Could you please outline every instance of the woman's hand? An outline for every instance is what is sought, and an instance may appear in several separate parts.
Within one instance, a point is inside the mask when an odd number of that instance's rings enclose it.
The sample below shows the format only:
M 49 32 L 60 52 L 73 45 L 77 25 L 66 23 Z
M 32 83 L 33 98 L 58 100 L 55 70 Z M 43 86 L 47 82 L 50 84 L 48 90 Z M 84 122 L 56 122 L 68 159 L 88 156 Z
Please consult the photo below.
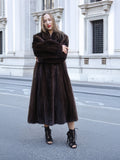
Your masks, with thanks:
M 37 63 L 38 62 L 39 62 L 37 57 L 35 57 Z
M 62 45 L 62 50 L 66 55 L 68 53 L 68 49 L 69 49 L 66 45 Z

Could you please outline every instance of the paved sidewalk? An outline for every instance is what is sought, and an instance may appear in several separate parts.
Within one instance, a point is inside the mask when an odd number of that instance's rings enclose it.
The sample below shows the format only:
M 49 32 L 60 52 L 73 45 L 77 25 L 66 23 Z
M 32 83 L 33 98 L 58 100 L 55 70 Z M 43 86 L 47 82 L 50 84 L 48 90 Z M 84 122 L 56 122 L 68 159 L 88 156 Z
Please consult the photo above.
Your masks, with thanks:
M 119 87 L 114 88 L 110 87 L 107 90 L 106 85 L 102 87 L 92 84 L 84 82 L 76 83 L 78 82 L 72 82 L 73 91 L 74 91 L 78 114 L 79 120 L 75 124 L 77 135 L 77 141 L 78 147 L 74 150 L 69 147 L 66 143 L 67 137 L 66 133 L 68 132 L 67 124 L 61 125 L 55 125 L 51 127 L 54 141 L 54 144 L 50 146 L 45 143 L 44 133 L 44 129 L 42 125 L 36 124 L 32 125 L 27 123 L 27 119 L 29 102 L 29 97 L 32 79 L 31 77 L 0 77 L 0 160 L 39 160 L 119 160 L 120 154 L 119 150 L 120 148 L 120 142 L 119 138 L 120 132 L 120 108 Z

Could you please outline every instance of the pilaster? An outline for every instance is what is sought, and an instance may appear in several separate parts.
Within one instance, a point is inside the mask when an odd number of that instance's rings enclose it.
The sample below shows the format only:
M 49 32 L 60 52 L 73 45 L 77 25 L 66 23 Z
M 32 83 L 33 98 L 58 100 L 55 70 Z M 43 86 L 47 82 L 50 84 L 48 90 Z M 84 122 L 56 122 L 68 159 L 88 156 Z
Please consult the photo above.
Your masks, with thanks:
M 114 37 L 115 35 L 114 40 L 115 40 L 114 45 L 115 48 L 114 49 L 115 54 L 119 54 L 120 56 L 120 1 L 119 0 L 115 0 L 114 3 L 114 35 L 115 33 Z

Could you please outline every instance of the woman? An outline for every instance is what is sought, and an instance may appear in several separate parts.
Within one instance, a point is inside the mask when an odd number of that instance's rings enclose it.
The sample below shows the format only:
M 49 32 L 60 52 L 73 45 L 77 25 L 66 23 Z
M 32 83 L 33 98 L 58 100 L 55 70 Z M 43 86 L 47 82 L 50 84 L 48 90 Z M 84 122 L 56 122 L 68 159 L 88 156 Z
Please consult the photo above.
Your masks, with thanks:
M 67 122 L 68 124 L 69 131 L 67 133 L 67 141 L 70 147 L 76 149 L 77 145 L 75 141 L 75 132 L 74 121 L 77 121 L 78 119 L 75 103 L 74 99 L 71 85 L 70 80 L 68 76 L 65 60 L 67 56 L 68 50 L 68 36 L 66 35 L 62 32 L 58 30 L 53 16 L 52 15 L 48 13 L 44 13 L 41 18 L 41 32 L 33 36 L 33 50 L 37 60 L 35 65 L 32 85 L 30 101 L 29 107 L 28 120 L 29 123 L 37 123 L 44 124 L 46 141 L 47 144 L 52 144 L 53 140 L 51 134 L 51 130 L 49 126 L 51 126 L 55 124 L 63 124 Z

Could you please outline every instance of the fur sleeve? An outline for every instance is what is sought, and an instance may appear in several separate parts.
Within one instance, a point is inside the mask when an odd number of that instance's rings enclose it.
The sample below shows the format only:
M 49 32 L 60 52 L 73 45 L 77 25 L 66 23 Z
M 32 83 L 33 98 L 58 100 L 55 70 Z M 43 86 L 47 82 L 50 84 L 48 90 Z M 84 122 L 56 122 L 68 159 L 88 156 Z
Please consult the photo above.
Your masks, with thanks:
M 60 43 L 62 45 L 70 46 L 69 45 L 69 40 L 68 36 L 64 34 L 64 35 Z
M 44 40 L 40 37 L 39 36 L 35 36 L 33 37 L 33 41 L 32 45 L 35 56 L 38 56 L 36 57 L 41 56 L 50 56 L 48 55 L 54 56 L 52 55 L 56 56 L 58 53 L 62 52 L 62 45 L 55 41 L 56 40 L 47 39 L 49 40 Z
M 38 57 L 39 61 L 43 61 L 52 63 L 51 62 L 55 63 L 53 62 L 59 63 L 57 62 L 62 62 L 66 59 L 67 55 L 63 52 L 62 51 L 62 45 L 64 44 L 68 46 L 68 38 L 66 36 L 63 38 L 62 39 L 61 43 L 60 43 L 56 41 L 51 39 L 45 40 L 43 40 L 40 36 L 34 35 L 33 40 L 33 41 L 32 45 L 35 56 Z

